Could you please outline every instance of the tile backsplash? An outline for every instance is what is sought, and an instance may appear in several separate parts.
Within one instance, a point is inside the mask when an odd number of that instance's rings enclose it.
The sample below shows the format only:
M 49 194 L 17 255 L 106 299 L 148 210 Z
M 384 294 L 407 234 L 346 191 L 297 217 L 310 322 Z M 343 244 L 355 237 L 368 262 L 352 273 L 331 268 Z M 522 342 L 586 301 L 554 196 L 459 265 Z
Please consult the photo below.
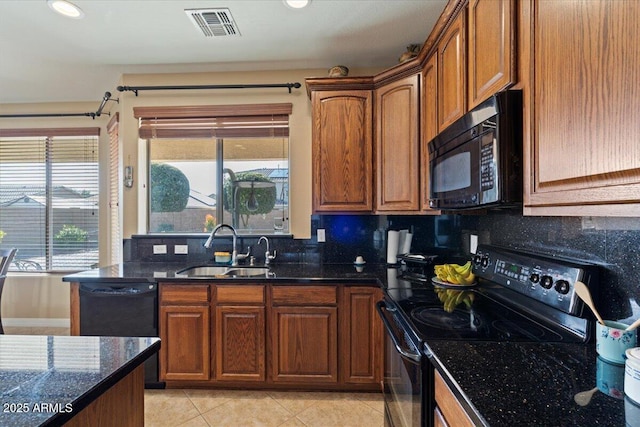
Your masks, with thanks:
M 410 229 L 414 236 L 411 251 L 415 253 L 434 253 L 458 259 L 469 257 L 469 235 L 476 234 L 481 244 L 490 244 L 573 259 L 598 265 L 602 273 L 596 303 L 601 314 L 606 318 L 617 320 L 640 317 L 640 218 L 550 217 L 525 217 L 518 211 L 490 211 L 481 215 L 463 214 L 432 216 L 316 215 L 311 217 L 312 239 L 294 239 L 290 236 L 270 236 L 271 250 L 276 249 L 279 254 L 275 262 L 350 263 L 360 254 L 368 262 L 386 262 L 386 230 Z M 201 247 L 207 236 L 143 235 L 125 241 L 125 260 L 148 261 L 174 261 L 185 260 L 187 256 L 172 254 L 174 245 L 188 245 L 190 263 L 211 261 L 211 252 Z M 244 236 L 239 239 L 238 252 L 245 252 L 250 245 L 258 263 L 263 261 L 265 245 L 257 245 L 257 236 Z M 153 255 L 153 244 L 167 244 L 169 253 L 165 255 Z M 231 239 L 220 238 L 218 244 L 221 250 L 230 249 Z M 318 229 L 325 229 L 326 242 L 318 243 L 315 236 Z

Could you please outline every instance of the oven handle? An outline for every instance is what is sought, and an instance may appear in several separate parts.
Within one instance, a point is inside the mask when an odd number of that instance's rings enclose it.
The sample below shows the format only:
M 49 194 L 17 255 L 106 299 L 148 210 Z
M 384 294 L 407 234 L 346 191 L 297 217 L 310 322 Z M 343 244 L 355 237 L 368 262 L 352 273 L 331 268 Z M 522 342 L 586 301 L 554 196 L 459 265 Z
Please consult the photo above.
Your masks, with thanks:
M 386 330 L 392 341 L 396 349 L 400 354 L 404 358 L 414 362 L 421 363 L 422 355 L 418 352 L 413 352 L 409 350 L 404 349 L 400 344 L 398 339 L 393 332 L 391 325 L 384 312 L 385 311 L 391 311 L 387 307 L 384 301 L 378 301 L 376 304 L 376 308 L 382 320 Z

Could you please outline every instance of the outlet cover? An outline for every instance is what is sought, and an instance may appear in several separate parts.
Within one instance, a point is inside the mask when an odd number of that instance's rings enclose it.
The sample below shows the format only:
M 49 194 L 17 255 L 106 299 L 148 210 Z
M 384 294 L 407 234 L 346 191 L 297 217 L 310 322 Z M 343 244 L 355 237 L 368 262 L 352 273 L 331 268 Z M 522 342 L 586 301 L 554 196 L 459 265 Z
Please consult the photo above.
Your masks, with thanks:
M 325 242 L 326 240 L 326 238 L 325 229 L 318 229 L 317 232 L 317 242 L 320 243 Z
M 175 245 L 174 248 L 174 254 L 188 254 L 188 245 Z
M 472 254 L 476 254 L 478 245 L 478 236 L 474 234 L 471 234 L 470 237 L 470 253 Z
M 167 245 L 153 245 L 153 254 L 167 254 Z

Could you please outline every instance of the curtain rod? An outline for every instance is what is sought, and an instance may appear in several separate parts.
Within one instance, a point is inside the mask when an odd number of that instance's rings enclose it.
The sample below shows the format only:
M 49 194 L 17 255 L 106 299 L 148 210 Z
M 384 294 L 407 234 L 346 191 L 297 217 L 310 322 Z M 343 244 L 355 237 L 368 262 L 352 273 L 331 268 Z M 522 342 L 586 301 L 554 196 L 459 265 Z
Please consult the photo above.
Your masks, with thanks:
M 196 85 L 174 86 L 118 86 L 117 90 L 121 92 L 126 91 L 133 91 L 137 97 L 139 91 L 150 90 L 181 90 L 214 89 L 237 89 L 260 88 L 287 88 L 290 94 L 293 88 L 299 89 L 302 85 L 298 82 L 294 83 L 270 84 L 240 84 L 218 85 Z
M 76 113 L 47 113 L 25 114 L 16 114 L 0 115 L 0 118 L 21 118 L 64 117 L 90 117 L 94 119 L 101 116 L 103 113 L 103 109 L 105 106 L 107 101 L 113 100 L 119 103 L 119 99 L 111 99 L 111 92 L 106 92 L 96 112 Z M 111 115 L 108 112 L 103 114 Z

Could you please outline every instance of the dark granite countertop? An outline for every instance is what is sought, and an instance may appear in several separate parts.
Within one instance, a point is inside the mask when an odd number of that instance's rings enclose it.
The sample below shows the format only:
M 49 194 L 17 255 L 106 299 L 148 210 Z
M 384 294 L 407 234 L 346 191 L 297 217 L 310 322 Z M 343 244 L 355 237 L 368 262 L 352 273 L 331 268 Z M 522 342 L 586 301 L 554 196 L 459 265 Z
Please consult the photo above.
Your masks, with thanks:
M 574 402 L 575 393 L 596 388 L 596 374 L 603 369 L 602 362 L 598 362 L 593 343 L 579 344 L 501 343 L 493 342 L 436 341 L 428 343 L 432 363 L 445 377 L 467 411 L 480 426 L 625 426 L 625 405 L 634 405 L 635 411 L 640 411 L 632 401 L 613 398 L 597 390 L 588 406 L 580 406 Z M 270 267 L 275 276 L 266 280 L 264 276 L 238 279 L 226 278 L 217 280 L 222 283 L 257 281 L 264 283 L 299 283 L 304 284 L 339 283 L 352 285 L 376 283 L 384 288 L 387 284 L 388 267 L 384 264 L 367 264 L 358 271 L 353 264 L 276 264 Z M 94 281 L 119 282 L 159 281 L 200 283 L 210 279 L 181 277 L 176 271 L 198 263 L 152 263 L 131 262 L 65 276 L 63 280 L 69 282 L 90 282 Z
M 367 264 L 357 268 L 352 264 L 325 264 L 277 263 L 270 266 L 273 277 L 258 276 L 241 278 L 215 278 L 221 283 L 255 281 L 281 283 L 322 283 L 367 284 L 377 283 L 383 287 L 387 276 L 387 266 L 383 264 Z M 65 276 L 62 281 L 71 282 L 94 282 L 98 281 L 107 282 L 164 282 L 175 281 L 184 282 L 188 280 L 196 283 L 206 280 L 211 281 L 211 278 L 201 278 L 188 277 L 175 273 L 187 267 L 199 265 L 214 265 L 214 264 L 182 262 L 175 263 L 127 262 L 122 264 L 85 271 Z
M 622 399 L 624 366 L 609 364 L 597 358 L 594 343 L 578 344 L 469 342 L 457 341 L 435 341 L 427 344 L 433 355 L 432 362 L 449 383 L 457 396 L 467 411 L 475 416 L 475 422 L 480 425 L 501 426 L 625 426 L 625 405 L 631 405 L 638 415 L 640 408 L 627 398 Z M 580 406 L 574 400 L 575 394 L 595 388 L 598 376 L 600 385 L 606 383 L 612 388 L 610 393 L 619 397 L 615 398 L 597 390 L 587 406 Z
M 4 427 L 25 426 L 57 426 L 63 424 L 105 392 L 110 387 L 128 374 L 159 349 L 161 341 L 157 338 L 136 338 L 114 337 L 0 335 L 0 425 Z

